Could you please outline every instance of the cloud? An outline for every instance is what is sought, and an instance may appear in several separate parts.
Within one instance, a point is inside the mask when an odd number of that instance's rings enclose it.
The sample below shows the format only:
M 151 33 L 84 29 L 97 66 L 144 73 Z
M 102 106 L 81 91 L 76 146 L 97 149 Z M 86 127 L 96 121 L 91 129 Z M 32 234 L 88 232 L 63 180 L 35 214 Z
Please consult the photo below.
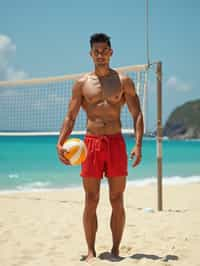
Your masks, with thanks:
M 18 69 L 12 64 L 12 60 L 14 57 L 16 53 L 16 46 L 8 36 L 4 35 L 0 35 L 0 80 L 15 80 L 24 79 L 28 77 L 28 75 L 24 70 Z
M 172 76 L 167 80 L 166 85 L 166 87 L 169 89 L 173 89 L 178 91 L 187 92 L 191 90 L 192 90 L 192 84 L 185 82 L 181 80 L 174 76 Z
M 8 67 L 7 70 L 7 79 L 10 80 L 22 80 L 27 78 L 28 76 L 26 72 L 22 70 L 18 70 L 18 72 L 15 68 L 11 67 Z

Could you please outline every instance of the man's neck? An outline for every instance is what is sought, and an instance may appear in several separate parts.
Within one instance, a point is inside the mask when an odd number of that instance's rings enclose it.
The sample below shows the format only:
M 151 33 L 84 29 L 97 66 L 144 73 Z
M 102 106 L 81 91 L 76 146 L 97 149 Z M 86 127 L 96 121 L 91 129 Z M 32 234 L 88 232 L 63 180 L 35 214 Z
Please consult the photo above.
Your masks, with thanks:
M 106 76 L 110 74 L 110 69 L 109 65 L 105 65 L 103 66 L 95 66 L 95 73 L 98 77 L 102 77 Z

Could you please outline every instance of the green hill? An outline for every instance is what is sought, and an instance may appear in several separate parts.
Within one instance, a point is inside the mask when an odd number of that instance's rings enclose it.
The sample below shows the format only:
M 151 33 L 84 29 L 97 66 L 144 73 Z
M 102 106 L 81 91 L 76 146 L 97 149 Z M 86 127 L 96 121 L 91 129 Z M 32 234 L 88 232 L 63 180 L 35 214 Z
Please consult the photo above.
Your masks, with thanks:
M 200 99 L 194 101 L 188 102 L 176 108 L 170 115 L 164 127 L 163 135 L 168 136 L 170 138 L 177 138 L 181 139 L 192 138 L 200 138 Z

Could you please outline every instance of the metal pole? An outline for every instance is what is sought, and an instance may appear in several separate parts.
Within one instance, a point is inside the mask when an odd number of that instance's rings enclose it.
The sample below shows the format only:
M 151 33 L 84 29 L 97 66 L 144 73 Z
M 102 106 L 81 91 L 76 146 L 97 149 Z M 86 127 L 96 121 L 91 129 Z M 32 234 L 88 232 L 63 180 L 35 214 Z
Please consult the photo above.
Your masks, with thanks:
M 162 192 L 162 63 L 158 61 L 156 70 L 157 76 L 157 182 L 158 202 L 158 211 L 162 211 L 163 207 Z

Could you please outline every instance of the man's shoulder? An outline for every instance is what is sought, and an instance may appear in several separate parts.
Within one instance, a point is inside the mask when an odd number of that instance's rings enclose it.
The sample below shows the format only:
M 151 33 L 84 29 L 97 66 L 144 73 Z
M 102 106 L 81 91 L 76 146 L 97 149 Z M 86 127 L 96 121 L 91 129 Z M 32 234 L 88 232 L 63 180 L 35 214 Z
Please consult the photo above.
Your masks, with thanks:
M 79 85 L 83 85 L 86 81 L 88 79 L 89 73 L 85 73 L 87 74 L 84 74 L 77 79 L 76 78 L 76 83 L 81 84 Z
M 118 72 L 119 77 L 123 88 L 124 88 L 131 85 L 132 86 L 134 86 L 134 82 L 133 81 L 128 75 L 124 73 Z
M 73 86 L 73 91 L 82 91 L 82 87 L 83 87 L 87 79 L 88 74 L 83 74 L 83 75 L 78 77 L 78 78 L 75 79 L 75 82 Z
M 122 82 L 128 82 L 132 80 L 129 76 L 123 73 L 119 73 L 119 76 Z
M 86 73 L 81 76 L 77 79 L 76 80 L 76 84 L 80 86 L 82 86 L 87 82 L 89 78 L 92 74 L 92 72 L 87 72 L 89 73 Z
M 129 93 L 130 91 L 132 95 L 133 91 L 135 95 L 135 85 L 133 79 L 127 75 L 122 73 L 120 78 L 122 85 L 122 89 L 123 87 L 124 92 Z

